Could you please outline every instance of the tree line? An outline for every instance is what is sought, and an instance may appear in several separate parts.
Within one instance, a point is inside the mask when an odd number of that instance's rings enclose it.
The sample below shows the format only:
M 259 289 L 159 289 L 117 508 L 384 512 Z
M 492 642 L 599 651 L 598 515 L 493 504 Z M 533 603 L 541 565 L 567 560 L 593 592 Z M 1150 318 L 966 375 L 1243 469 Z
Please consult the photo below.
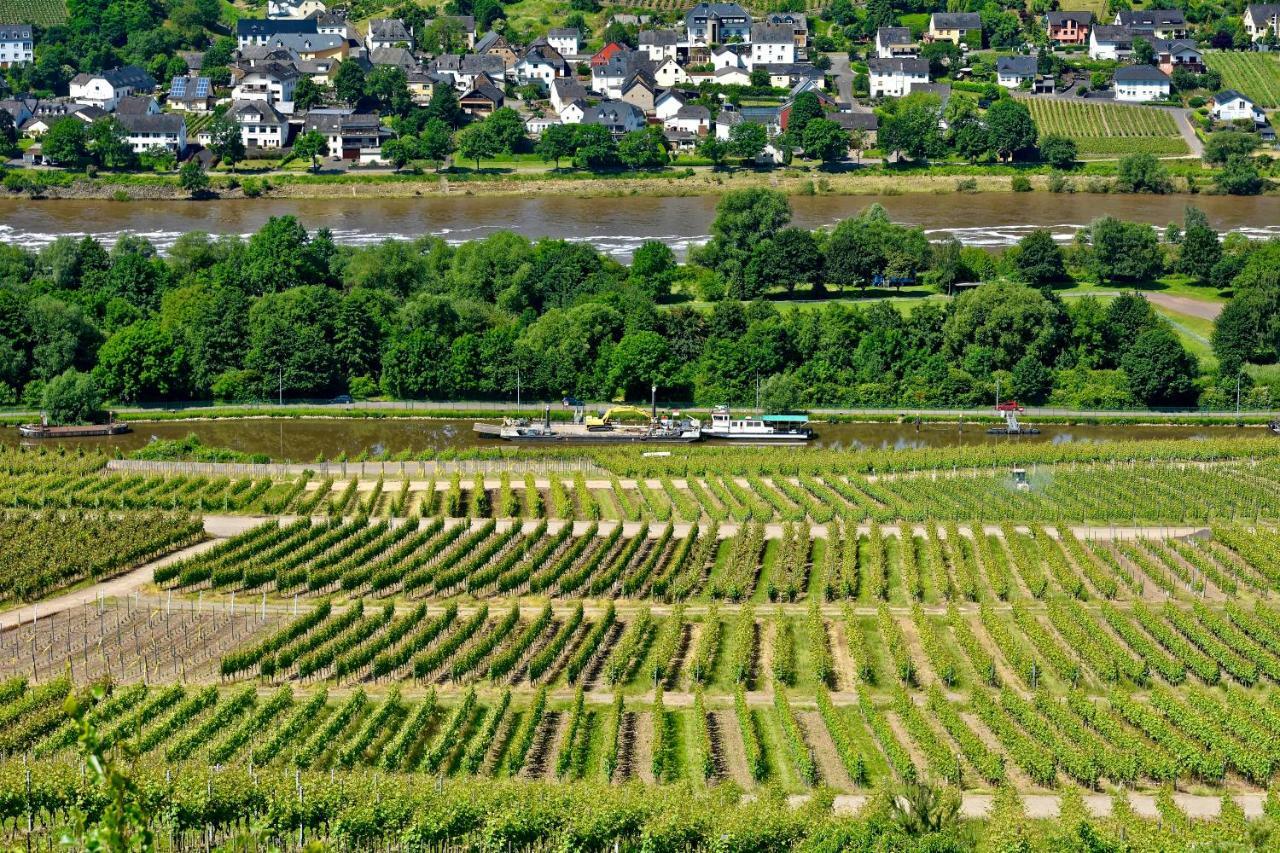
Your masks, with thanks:
M 52 384 L 58 394 L 92 387 L 116 401 L 203 399 L 238 401 L 340 394 L 417 399 L 509 399 L 520 381 L 527 397 L 644 398 L 653 382 L 667 399 L 705 404 L 754 402 L 758 386 L 769 407 L 982 405 L 1001 392 L 1028 402 L 1088 408 L 1226 403 L 1234 397 L 1236 377 L 1247 363 L 1274 362 L 1280 349 L 1280 244 L 1219 237 L 1195 208 L 1162 235 L 1150 226 L 1102 217 L 1064 246 L 1045 231 L 1034 231 L 1000 254 L 926 238 L 921 230 L 893 223 L 878 205 L 819 232 L 794 228 L 785 196 L 757 188 L 724 195 L 708 241 L 683 265 L 661 241 L 645 242 L 625 265 L 585 244 L 504 233 L 454 246 L 430 236 L 357 248 L 337 245 L 324 229 L 310 234 L 292 216 L 274 218 L 247 239 L 192 233 L 180 237 L 165 257 L 141 237 L 124 236 L 109 250 L 93 238 L 62 237 L 38 252 L 0 247 L 0 404 L 43 405 Z M 1235 292 L 1214 335 L 1219 370 L 1207 373 L 1141 294 L 1064 300 L 1055 288 L 1078 277 L 1123 288 L 1174 272 Z M 786 305 L 787 292 L 807 288 L 812 296 L 884 296 L 909 283 L 957 295 L 951 301 L 923 300 L 908 309 L 884 299 Z

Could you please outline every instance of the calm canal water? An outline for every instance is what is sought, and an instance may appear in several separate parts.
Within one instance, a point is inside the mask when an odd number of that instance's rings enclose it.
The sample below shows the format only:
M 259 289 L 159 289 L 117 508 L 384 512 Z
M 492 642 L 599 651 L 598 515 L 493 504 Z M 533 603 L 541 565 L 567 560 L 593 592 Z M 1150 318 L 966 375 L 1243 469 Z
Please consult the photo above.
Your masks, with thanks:
M 460 196 L 445 198 L 393 199 L 254 199 L 201 202 L 178 201 L 0 200 L 0 242 L 38 249 L 60 235 L 93 235 L 110 244 L 126 233 L 147 238 L 164 250 L 184 232 L 248 235 L 273 216 L 295 214 L 308 229 L 329 228 L 339 242 L 358 245 L 431 234 L 455 243 L 480 238 L 505 228 L 533 238 L 550 236 L 586 242 L 624 261 L 644 240 L 659 239 L 682 253 L 707 239 L 717 200 L 715 196 L 574 199 L 558 197 L 494 198 Z M 895 221 L 922 227 L 934 240 L 954 236 L 970 246 L 997 247 L 1013 244 L 1031 228 L 1049 228 L 1061 240 L 1071 240 L 1077 229 L 1103 214 L 1160 225 L 1182 220 L 1185 206 L 1192 203 L 1204 210 L 1213 226 L 1221 231 L 1237 231 L 1252 237 L 1280 236 L 1280 197 L 1233 197 L 1200 195 L 1140 196 L 1043 193 L 1039 192 L 879 196 L 793 196 L 794 224 L 810 228 L 829 226 L 875 203 L 883 204 Z
M 364 450 L 393 452 L 507 446 L 505 442 L 475 436 L 471 420 L 441 419 L 277 419 L 174 422 L 136 422 L 133 432 L 122 436 L 79 440 L 81 446 L 103 449 L 135 450 L 155 438 L 176 440 L 194 432 L 206 446 L 231 448 L 248 453 L 264 453 L 278 461 L 309 462 L 319 457 L 332 458 L 343 452 L 352 457 Z M 819 437 L 811 445 L 840 449 L 937 447 L 998 442 L 1092 442 L 1261 435 L 1261 428 L 1186 426 L 1042 425 L 1040 436 L 1008 437 L 986 435 L 985 425 L 966 424 L 962 430 L 954 423 L 924 423 L 918 428 L 912 423 L 864 423 L 814 424 Z M 23 443 L 15 428 L 0 429 L 0 446 Z

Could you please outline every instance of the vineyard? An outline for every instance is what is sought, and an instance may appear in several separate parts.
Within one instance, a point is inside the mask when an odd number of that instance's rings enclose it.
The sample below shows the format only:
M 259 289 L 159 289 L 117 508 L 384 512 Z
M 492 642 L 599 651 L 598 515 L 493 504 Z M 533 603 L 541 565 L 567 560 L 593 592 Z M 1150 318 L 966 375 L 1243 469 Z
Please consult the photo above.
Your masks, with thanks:
M 1205 61 L 1208 67 L 1219 72 L 1222 77 L 1223 88 L 1234 89 L 1252 99 L 1259 107 L 1273 109 L 1280 106 L 1280 60 L 1268 53 L 1210 51 L 1205 53 Z
M 172 848 L 227 844 L 249 825 L 284 847 L 316 839 L 360 849 L 394 837 L 415 846 L 536 847 L 686 849 L 714 844 L 762 850 L 899 829 L 886 793 L 924 784 L 983 816 L 978 833 L 1023 832 L 1036 850 L 1085 823 L 1097 839 L 1167 850 L 1169 826 L 1187 846 L 1240 841 L 1271 830 L 1280 753 L 1280 468 L 1275 442 L 1212 440 L 856 453 L 730 449 L 645 457 L 625 449 L 593 452 L 597 470 L 536 474 L 503 470 L 378 479 L 309 474 L 280 478 L 110 471 L 94 456 L 0 453 L 0 546 L 17 555 L 13 596 L 118 574 L 204 537 L 200 519 L 246 513 L 195 552 L 156 563 L 129 593 L 8 619 L 0 633 L 0 814 L 10 846 L 58 835 L 73 803 L 95 803 L 80 768 L 78 706 L 108 751 L 127 745 L 140 786 L 157 804 L 154 827 Z M 38 543 L 65 557 L 32 587 Z M 1007 469 L 1025 465 L 1029 489 L 1016 488 Z M 909 849 L 903 840 L 877 836 L 884 849 Z
M 46 27 L 66 23 L 68 15 L 64 0 L 0 0 L 0 20 L 9 23 L 30 23 Z
M 1042 135 L 1055 134 L 1066 136 L 1074 140 L 1081 156 L 1118 156 L 1135 153 L 1146 153 L 1158 155 L 1179 155 L 1187 153 L 1187 147 L 1178 130 L 1172 113 L 1162 109 L 1097 102 L 1078 102 L 1055 99 L 1029 98 L 1025 100 Z

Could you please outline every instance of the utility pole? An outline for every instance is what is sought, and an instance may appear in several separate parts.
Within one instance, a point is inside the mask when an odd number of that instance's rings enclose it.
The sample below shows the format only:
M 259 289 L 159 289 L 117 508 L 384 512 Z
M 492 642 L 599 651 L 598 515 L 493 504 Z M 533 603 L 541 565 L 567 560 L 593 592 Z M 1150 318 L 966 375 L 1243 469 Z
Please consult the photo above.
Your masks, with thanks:
M 651 416 L 656 421 L 656 391 L 658 386 L 654 382 L 651 386 L 651 405 L 652 409 Z
M 516 368 L 517 378 L 517 410 L 521 409 L 521 373 L 519 367 Z
M 281 363 L 278 367 L 278 404 L 282 406 L 283 404 L 283 366 Z

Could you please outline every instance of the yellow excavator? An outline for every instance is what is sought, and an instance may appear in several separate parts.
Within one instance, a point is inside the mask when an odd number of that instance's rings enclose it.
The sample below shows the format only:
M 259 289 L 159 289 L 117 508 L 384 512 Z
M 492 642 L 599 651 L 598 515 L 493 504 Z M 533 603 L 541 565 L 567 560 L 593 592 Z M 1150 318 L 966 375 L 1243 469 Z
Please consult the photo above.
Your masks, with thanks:
M 630 423 L 649 424 L 652 420 L 650 412 L 642 408 L 631 405 L 620 405 L 611 407 L 599 415 L 587 415 L 583 422 L 588 430 L 600 430 L 609 429 L 619 425 L 619 421 L 625 420 Z

